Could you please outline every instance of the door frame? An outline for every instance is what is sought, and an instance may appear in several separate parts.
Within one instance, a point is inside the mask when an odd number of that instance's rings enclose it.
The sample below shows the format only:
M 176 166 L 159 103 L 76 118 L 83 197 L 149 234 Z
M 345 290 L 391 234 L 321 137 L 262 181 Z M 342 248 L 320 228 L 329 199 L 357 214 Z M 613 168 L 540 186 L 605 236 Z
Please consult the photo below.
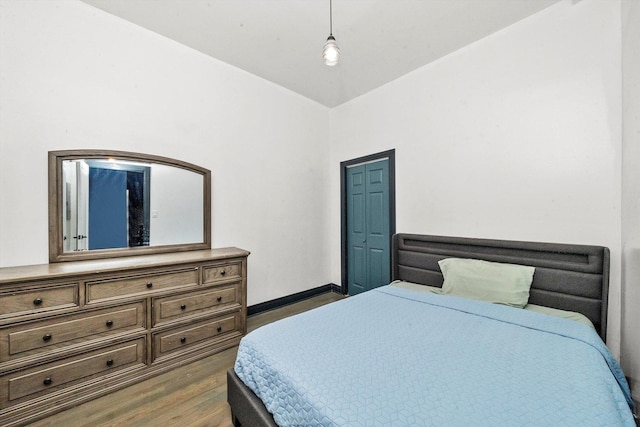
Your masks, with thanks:
M 395 191 L 395 149 L 389 150 L 341 162 L 340 167 L 341 229 L 341 293 L 345 296 L 348 292 L 348 281 L 347 270 L 348 266 L 347 229 L 347 168 L 360 164 L 373 162 L 381 160 L 388 159 L 389 165 L 389 237 L 391 245 L 391 239 L 396 231 L 396 214 Z

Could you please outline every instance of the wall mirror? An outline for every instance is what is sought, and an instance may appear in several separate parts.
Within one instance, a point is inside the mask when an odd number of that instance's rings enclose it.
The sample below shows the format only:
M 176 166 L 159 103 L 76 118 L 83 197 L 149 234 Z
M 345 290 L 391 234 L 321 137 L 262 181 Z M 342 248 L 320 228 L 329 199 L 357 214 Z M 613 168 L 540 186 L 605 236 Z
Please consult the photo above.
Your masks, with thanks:
M 92 150 L 49 151 L 49 262 L 105 258 L 210 248 L 211 175 L 209 170 L 189 163 L 164 157 L 121 151 Z

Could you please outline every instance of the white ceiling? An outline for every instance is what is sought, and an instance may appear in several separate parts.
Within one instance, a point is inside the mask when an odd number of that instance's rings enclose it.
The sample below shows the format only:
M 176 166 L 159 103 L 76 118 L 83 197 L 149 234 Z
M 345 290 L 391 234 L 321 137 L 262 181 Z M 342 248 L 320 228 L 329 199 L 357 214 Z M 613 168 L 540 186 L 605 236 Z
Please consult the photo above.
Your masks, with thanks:
M 537 12 L 562 0 L 333 0 L 333 33 L 341 50 L 341 61 L 336 67 L 327 67 L 322 63 L 321 51 L 329 32 L 329 0 L 82 0 L 87 3 L 225 62 L 280 85 L 329 107 L 337 106 Z

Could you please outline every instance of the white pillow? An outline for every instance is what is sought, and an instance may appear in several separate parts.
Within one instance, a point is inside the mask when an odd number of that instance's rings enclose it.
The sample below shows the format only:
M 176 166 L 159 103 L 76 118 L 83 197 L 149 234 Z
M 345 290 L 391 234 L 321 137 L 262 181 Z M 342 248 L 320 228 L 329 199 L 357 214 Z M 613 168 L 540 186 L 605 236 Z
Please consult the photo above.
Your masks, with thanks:
M 529 297 L 529 292 L 535 269 L 534 267 L 511 264 L 491 262 L 473 259 L 447 258 L 438 262 L 444 277 L 443 289 L 442 293 L 457 296 L 515 307 L 522 308 L 527 304 Z

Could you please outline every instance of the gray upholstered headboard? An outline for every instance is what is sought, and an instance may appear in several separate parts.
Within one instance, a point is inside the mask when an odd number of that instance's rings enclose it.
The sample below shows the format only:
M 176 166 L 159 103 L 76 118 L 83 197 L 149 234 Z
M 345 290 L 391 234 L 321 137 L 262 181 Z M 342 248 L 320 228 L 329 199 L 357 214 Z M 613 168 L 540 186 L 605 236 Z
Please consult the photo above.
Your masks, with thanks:
M 438 261 L 447 257 L 470 258 L 499 262 L 532 266 L 536 268 L 530 292 L 529 303 L 582 313 L 593 323 L 604 341 L 606 337 L 609 273 L 609 251 L 607 247 L 566 244 L 526 242 L 408 234 L 395 234 L 393 238 L 392 263 L 392 280 L 402 280 L 426 285 L 442 287 L 443 277 L 438 265 Z

